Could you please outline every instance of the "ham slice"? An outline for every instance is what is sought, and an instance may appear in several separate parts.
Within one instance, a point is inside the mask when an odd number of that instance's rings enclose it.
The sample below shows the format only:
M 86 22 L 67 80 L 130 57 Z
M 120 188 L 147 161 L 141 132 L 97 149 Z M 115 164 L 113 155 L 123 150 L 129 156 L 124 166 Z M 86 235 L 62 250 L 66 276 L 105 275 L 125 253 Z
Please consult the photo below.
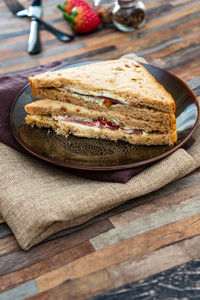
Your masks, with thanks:
M 59 116 L 59 119 L 64 120 L 62 121 L 70 122 L 83 125 L 88 126 L 99 128 L 107 128 L 111 130 L 118 130 L 119 128 L 119 126 L 117 125 L 110 125 L 106 123 L 101 121 L 102 120 L 94 120 L 90 121 L 77 119 L 72 117 L 65 117 Z M 107 122 L 110 123 L 110 122 L 111 121 Z
M 86 126 L 94 127 L 99 128 L 107 128 L 113 131 L 120 129 L 125 133 L 130 134 L 138 134 L 136 135 L 142 134 L 143 130 L 137 129 L 124 129 L 119 127 L 121 126 L 117 125 L 111 123 L 113 122 L 106 120 L 104 117 L 101 121 L 101 119 L 89 121 L 87 120 L 78 119 L 73 117 L 63 116 L 59 116 L 58 118 L 63 121 L 67 122 L 74 123 Z

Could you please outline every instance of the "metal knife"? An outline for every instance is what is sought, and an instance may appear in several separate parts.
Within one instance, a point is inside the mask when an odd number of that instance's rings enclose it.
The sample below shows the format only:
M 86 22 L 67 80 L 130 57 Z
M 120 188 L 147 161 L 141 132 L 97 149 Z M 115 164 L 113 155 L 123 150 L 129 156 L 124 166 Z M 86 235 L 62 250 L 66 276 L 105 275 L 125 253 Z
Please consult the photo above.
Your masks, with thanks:
M 65 42 L 69 42 L 74 39 L 74 35 L 71 35 L 63 32 L 57 29 L 41 19 L 42 10 L 41 7 L 41 1 L 39 0 L 35 0 L 31 6 L 30 5 L 29 9 L 23 9 L 17 12 L 16 15 L 19 17 L 27 17 L 36 21 L 40 24 L 41 24 L 49 31 L 57 37 L 60 41 Z M 38 14 L 36 15 L 35 16 L 35 11 Z M 37 46 L 36 49 L 37 51 Z M 38 17 L 39 15 L 40 17 Z
M 31 20 L 30 31 L 28 43 L 28 47 L 27 49 L 28 53 L 32 54 L 36 54 L 41 52 L 41 45 L 39 33 L 39 23 L 37 19 L 38 17 L 39 19 L 42 15 L 42 13 L 41 0 L 34 0 L 32 4 L 28 9 L 28 15 L 30 16 Z

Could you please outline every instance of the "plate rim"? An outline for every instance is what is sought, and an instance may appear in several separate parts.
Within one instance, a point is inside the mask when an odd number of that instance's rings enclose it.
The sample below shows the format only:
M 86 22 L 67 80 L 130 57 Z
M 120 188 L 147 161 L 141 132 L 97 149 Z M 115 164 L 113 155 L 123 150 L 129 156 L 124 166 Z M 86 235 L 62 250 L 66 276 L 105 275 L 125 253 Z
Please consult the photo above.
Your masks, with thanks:
M 179 143 L 167 151 L 161 154 L 149 159 L 137 162 L 126 164 L 110 166 L 92 166 L 76 164 L 64 162 L 51 158 L 34 150 L 24 142 L 20 136 L 16 132 L 13 120 L 13 114 L 14 108 L 20 96 L 30 85 L 28 82 L 17 95 L 12 105 L 10 112 L 10 124 L 12 133 L 15 138 L 19 144 L 31 154 L 35 157 L 39 158 L 40 160 L 45 161 L 54 165 L 66 168 L 81 170 L 94 171 L 111 171 L 124 170 L 134 168 L 151 165 L 151 164 L 164 158 L 168 156 L 183 146 L 191 137 L 197 128 L 200 120 L 200 107 L 197 98 L 194 93 L 186 83 L 181 79 L 174 74 L 166 70 L 156 66 L 150 65 L 152 64 L 141 63 L 144 67 L 149 66 L 155 69 L 158 69 L 167 73 L 175 79 L 179 81 L 190 93 L 196 105 L 197 109 L 197 115 L 195 123 L 190 133 Z M 64 64 L 61 68 L 67 66 L 90 62 L 93 63 L 107 60 L 87 60 L 89 61 L 84 61 L 69 63 Z M 60 67 L 56 67 L 48 71 L 54 71 Z

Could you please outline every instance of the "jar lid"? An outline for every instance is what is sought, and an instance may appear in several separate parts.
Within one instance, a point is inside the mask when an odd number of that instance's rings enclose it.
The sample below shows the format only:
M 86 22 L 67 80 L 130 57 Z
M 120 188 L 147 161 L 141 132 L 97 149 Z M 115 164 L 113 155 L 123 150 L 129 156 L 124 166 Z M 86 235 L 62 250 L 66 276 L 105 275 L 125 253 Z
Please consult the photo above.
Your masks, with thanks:
M 119 5 L 123 7 L 131 7 L 136 4 L 137 1 L 138 3 L 138 0 L 118 0 Z

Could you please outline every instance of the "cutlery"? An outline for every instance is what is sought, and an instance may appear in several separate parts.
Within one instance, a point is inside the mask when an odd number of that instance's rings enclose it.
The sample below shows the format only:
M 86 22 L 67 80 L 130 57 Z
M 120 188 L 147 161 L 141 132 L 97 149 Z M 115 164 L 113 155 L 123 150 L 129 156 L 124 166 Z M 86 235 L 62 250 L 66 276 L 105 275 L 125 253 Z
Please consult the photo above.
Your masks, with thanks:
M 28 47 L 27 49 L 28 53 L 32 54 L 36 54 L 41 52 L 41 45 L 39 33 L 39 22 L 36 20 L 39 19 L 42 15 L 42 9 L 40 0 L 34 0 L 31 6 L 29 6 L 28 10 L 27 10 L 31 20 L 30 31 L 28 42 Z
M 33 15 L 31 16 L 29 9 L 25 9 L 23 5 L 21 4 L 16 0 L 4 0 L 7 6 L 11 12 L 15 15 L 19 17 L 27 17 L 31 19 L 33 16 Z M 56 29 L 52 26 L 39 18 L 36 16 L 34 16 L 35 20 L 41 24 L 45 26 L 44 27 L 57 37 L 60 41 L 64 42 L 68 42 L 71 41 L 74 37 L 74 36 L 64 33 L 61 31 Z M 35 2 L 34 0 L 33 4 Z

